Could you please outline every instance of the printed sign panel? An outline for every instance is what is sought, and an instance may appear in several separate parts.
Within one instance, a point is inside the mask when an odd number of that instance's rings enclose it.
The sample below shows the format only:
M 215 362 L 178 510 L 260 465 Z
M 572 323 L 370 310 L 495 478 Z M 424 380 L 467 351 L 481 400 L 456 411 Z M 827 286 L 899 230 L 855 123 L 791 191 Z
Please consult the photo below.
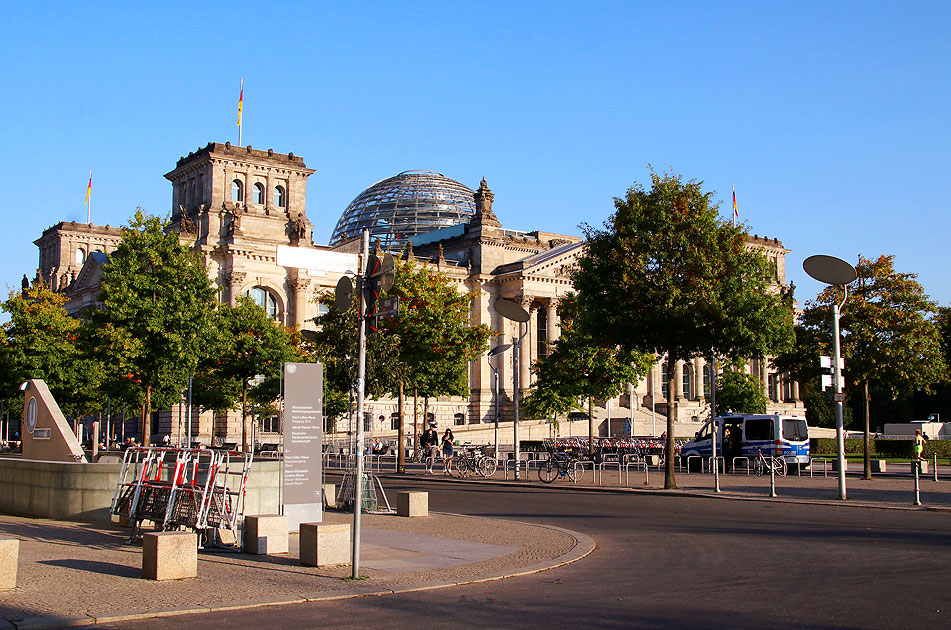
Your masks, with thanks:
M 318 363 L 286 363 L 285 368 L 283 437 L 284 441 L 284 490 L 283 495 L 284 513 L 288 520 L 289 531 L 296 531 L 303 522 L 318 522 L 322 520 L 322 420 L 323 366 Z

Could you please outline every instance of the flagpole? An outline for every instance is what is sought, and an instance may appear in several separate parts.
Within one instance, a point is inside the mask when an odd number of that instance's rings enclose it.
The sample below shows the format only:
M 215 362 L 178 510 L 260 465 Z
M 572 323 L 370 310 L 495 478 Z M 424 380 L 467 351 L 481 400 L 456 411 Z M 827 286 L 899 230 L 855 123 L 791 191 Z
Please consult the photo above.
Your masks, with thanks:
M 241 82 L 239 101 L 238 112 L 238 120 L 237 124 L 239 132 L 238 144 L 239 148 L 242 144 L 242 123 L 243 101 L 243 79 L 242 77 Z
M 89 179 L 87 187 L 86 201 L 87 209 L 87 224 L 91 224 L 91 171 L 90 169 Z

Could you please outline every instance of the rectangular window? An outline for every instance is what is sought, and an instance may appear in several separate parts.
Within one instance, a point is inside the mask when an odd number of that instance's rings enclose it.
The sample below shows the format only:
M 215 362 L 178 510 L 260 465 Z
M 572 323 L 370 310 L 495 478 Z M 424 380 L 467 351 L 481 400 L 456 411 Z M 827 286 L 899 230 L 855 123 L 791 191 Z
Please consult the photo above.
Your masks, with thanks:
M 368 432 L 372 430 L 372 417 L 369 412 L 365 412 L 363 420 L 363 431 Z
M 544 308 L 536 310 L 536 319 L 537 325 L 536 329 L 537 349 L 537 357 L 547 356 L 549 351 L 548 346 L 548 311 Z
M 454 416 L 454 426 L 460 426 L 465 425 L 465 415 L 461 413 L 455 413 Z
M 808 439 L 808 431 L 806 421 L 802 419 L 783 419 L 782 423 L 783 429 L 783 439 L 790 441 L 799 442 L 804 441 Z
M 259 429 L 261 433 L 280 433 L 280 419 L 278 415 L 266 418 L 261 418 L 259 424 Z
M 769 441 L 773 440 L 773 420 L 769 418 L 754 418 L 746 421 L 745 425 L 746 441 Z
M 397 430 L 398 432 L 399 426 L 399 413 L 397 412 L 391 414 L 391 430 Z

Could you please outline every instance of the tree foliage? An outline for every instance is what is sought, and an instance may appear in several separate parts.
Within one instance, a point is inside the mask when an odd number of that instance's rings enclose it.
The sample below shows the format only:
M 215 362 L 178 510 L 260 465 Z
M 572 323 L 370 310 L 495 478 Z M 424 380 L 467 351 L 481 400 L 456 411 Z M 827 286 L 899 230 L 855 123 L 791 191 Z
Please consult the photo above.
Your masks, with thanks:
M 209 340 L 211 351 L 202 362 L 195 381 L 196 399 L 200 406 L 221 411 L 238 407 L 242 410 L 242 447 L 247 452 L 250 447 L 247 414 L 249 398 L 256 404 L 266 405 L 278 396 L 278 383 L 284 363 L 301 359 L 292 332 L 269 317 L 264 309 L 247 296 L 238 299 L 235 306 L 221 305 L 214 314 L 212 331 Z M 259 384 L 252 381 L 259 375 L 265 377 Z
M 636 383 L 643 378 L 654 362 L 654 355 L 601 343 L 586 330 L 578 326 L 577 302 L 573 294 L 569 294 L 559 302 L 558 308 L 561 325 L 561 335 L 551 346 L 549 354 L 539 359 L 532 367 L 536 379 L 522 405 L 529 416 L 542 417 L 566 415 L 572 410 L 580 408 L 583 400 L 612 398 L 620 393 L 624 383 Z
M 104 267 L 99 299 L 103 308 L 94 312 L 91 318 L 93 325 L 111 328 L 114 334 L 106 338 L 113 343 L 101 350 L 124 366 L 127 371 L 119 377 L 128 382 L 122 388 L 140 388 L 144 395 L 142 426 L 143 444 L 150 442 L 148 420 L 151 409 L 168 406 L 177 400 L 189 374 L 193 373 L 205 348 L 215 294 L 199 254 L 184 247 L 174 232 L 165 233 L 166 225 L 159 217 L 147 215 L 139 208 L 124 232 L 123 239 Z
M 727 370 L 716 378 L 716 396 L 718 413 L 722 414 L 727 412 L 742 413 L 765 413 L 768 401 L 763 389 L 762 381 L 753 375 L 740 371 Z
M 80 321 L 69 316 L 65 309 L 65 296 L 51 290 L 41 282 L 23 291 L 11 293 L 1 308 L 10 318 L 3 326 L 3 338 L 0 344 L 0 367 L 3 385 L 2 397 L 8 407 L 18 408 L 23 399 L 17 388 L 21 382 L 33 378 L 43 379 L 63 411 L 89 414 L 104 405 L 104 395 L 101 402 L 97 390 L 103 379 L 103 365 L 90 350 L 88 343 L 83 343 L 84 332 Z
M 703 192 L 701 181 L 684 182 L 680 176 L 651 172 L 652 187 L 649 191 L 635 184 L 624 198 L 615 198 L 615 211 L 601 229 L 583 226 L 588 244 L 573 276 L 583 326 L 604 344 L 663 355 L 673 361 L 712 354 L 733 359 L 764 356 L 786 347 L 792 340 L 791 292 L 782 292 L 773 283 L 775 275 L 762 252 L 747 246 L 748 235 L 743 228 L 720 220 L 710 192 Z M 666 488 L 677 487 L 673 467 L 674 403 L 678 385 L 669 370 Z
M 927 390 L 947 378 L 947 348 L 941 334 L 942 318 L 934 319 L 938 306 L 928 298 L 914 274 L 897 272 L 894 268 L 894 256 L 883 255 L 874 260 L 860 256 L 856 266 L 857 278 L 848 288 L 849 292 L 840 316 L 841 354 L 845 361 L 844 377 L 853 399 L 861 402 L 866 442 L 870 429 L 870 394 L 876 391 L 886 392 L 893 400 L 917 390 Z M 797 342 L 794 350 L 778 358 L 775 363 L 801 379 L 819 380 L 819 355 L 832 356 L 832 304 L 841 304 L 845 296 L 842 287 L 828 287 L 813 300 L 807 303 L 797 326 Z M 866 476 L 870 476 L 870 464 L 866 457 Z

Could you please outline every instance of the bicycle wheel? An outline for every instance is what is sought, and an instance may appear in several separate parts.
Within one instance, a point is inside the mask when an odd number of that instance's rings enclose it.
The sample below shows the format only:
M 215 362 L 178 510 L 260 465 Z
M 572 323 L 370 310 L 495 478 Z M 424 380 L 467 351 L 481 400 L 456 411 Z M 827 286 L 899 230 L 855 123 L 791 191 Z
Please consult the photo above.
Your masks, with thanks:
M 754 471 L 757 476 L 761 476 L 764 474 L 765 466 L 765 461 L 762 456 L 755 458 L 753 463 Z
M 776 473 L 784 478 L 787 474 L 788 468 L 785 460 L 782 456 L 776 459 Z
M 576 466 L 577 460 L 570 460 L 565 463 L 566 467 L 566 474 L 569 480 L 573 482 L 581 481 L 585 475 L 585 470 L 583 466 Z
M 479 460 L 478 469 L 479 473 L 484 477 L 490 477 L 497 471 L 497 461 L 493 458 L 484 456 Z
M 451 460 L 451 469 L 449 470 L 449 474 L 457 478 L 462 478 L 466 477 L 468 470 L 467 461 L 465 457 L 456 455 Z
M 559 473 L 558 467 L 552 460 L 548 460 L 544 465 L 538 467 L 537 471 L 539 480 L 545 483 L 552 483 Z

